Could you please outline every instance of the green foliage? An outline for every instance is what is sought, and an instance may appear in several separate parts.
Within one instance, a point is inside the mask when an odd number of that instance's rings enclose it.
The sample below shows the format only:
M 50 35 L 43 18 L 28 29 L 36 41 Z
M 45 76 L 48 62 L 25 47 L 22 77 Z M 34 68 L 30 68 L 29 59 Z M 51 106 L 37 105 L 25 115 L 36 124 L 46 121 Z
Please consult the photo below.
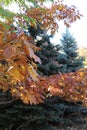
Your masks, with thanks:
M 61 48 L 62 48 L 61 52 L 58 57 L 59 60 L 58 60 L 61 65 L 61 67 L 63 70 L 63 72 L 73 72 L 79 69 L 84 67 L 84 62 L 83 64 L 84 58 L 79 56 L 78 52 L 78 48 L 77 43 L 75 39 L 70 33 L 67 28 L 65 33 L 63 33 L 61 41 Z
M 66 30 L 66 33 L 63 34 L 63 38 L 61 40 L 61 45 L 58 45 L 54 46 L 50 41 L 51 36 L 48 35 L 45 30 L 43 30 L 38 26 L 37 30 L 32 27 L 30 27 L 28 28 L 31 35 L 32 36 L 33 36 L 36 41 L 37 45 L 38 46 L 42 49 L 38 52 L 37 51 L 37 55 L 41 58 L 42 64 L 38 64 L 38 68 L 39 72 L 41 75 L 45 75 L 50 76 L 48 75 L 56 74 L 62 72 L 60 73 L 72 72 L 77 70 L 83 67 L 84 67 L 84 62 L 83 64 L 84 58 L 82 57 L 80 57 L 77 51 L 78 50 L 77 43 L 73 37 L 69 32 L 70 31 Z M 37 38 L 39 35 L 39 39 Z
M 58 53 L 58 51 L 60 47 L 58 46 L 60 45 L 54 46 L 50 41 L 50 36 L 47 36 L 43 37 L 43 38 L 41 42 L 40 41 L 38 42 L 43 43 L 39 46 L 41 47 L 41 51 L 40 51 L 36 54 L 41 58 L 42 64 L 39 64 L 38 67 L 39 72 L 40 72 L 44 75 L 50 76 L 48 75 L 50 75 L 59 73 L 60 69 L 59 71 L 58 57 L 57 59 Z
M 10 3 L 14 2 L 22 4 L 26 3 L 25 2 L 24 0 L 0 0 L 1 3 L 5 5 L 9 5 Z M 34 2 L 34 0 L 28 0 L 26 1 L 33 2 Z
M 1 5 L 0 7 L 0 16 L 3 18 L 7 18 L 9 20 L 13 19 L 13 18 L 15 14 L 9 11 L 10 10 L 5 10 Z
M 21 10 L 23 11 L 22 9 L 24 8 L 26 11 L 29 7 L 28 8 L 28 3 L 32 2 L 31 3 L 35 6 L 33 7 L 39 7 L 40 8 L 38 4 L 38 3 L 39 2 L 43 2 L 46 0 L 38 0 L 38 1 L 37 3 L 37 0 L 25 0 L 27 1 L 23 0 L 0 0 L 0 17 L 6 19 L 4 20 L 9 21 L 14 20 L 15 22 L 14 17 L 17 16 L 22 18 L 27 22 L 32 22 L 32 24 L 35 24 L 35 22 L 34 18 L 30 18 L 30 17 L 23 14 L 21 14 L 21 12 L 20 10 L 20 12 L 20 14 L 16 14 L 10 11 L 8 10 L 10 9 L 4 9 L 7 7 L 13 3 L 16 3 L 19 7 L 19 11 L 20 9 Z M 24 27 L 26 26 L 24 26 L 20 24 L 20 26 Z M 15 19 L 17 19 L 16 17 Z
M 0 0 L 1 3 L 5 5 L 9 5 L 10 3 L 14 2 L 18 3 L 22 5 L 22 4 L 26 5 L 24 4 L 27 2 L 32 2 L 33 4 L 37 3 L 37 0 L 26 0 L 26 1 L 25 3 L 25 0 Z M 49 1 L 53 2 L 55 0 L 38 0 L 38 2 L 42 2 Z

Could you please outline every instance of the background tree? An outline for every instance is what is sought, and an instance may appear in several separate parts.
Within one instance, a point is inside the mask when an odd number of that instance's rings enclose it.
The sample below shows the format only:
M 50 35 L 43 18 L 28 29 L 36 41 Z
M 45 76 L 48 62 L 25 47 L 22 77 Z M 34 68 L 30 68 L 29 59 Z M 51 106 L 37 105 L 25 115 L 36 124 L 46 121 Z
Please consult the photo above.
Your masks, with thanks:
M 79 69 L 84 67 L 84 62 L 83 64 L 84 58 L 79 56 L 78 50 L 78 46 L 76 41 L 74 37 L 71 35 L 67 28 L 65 34 L 64 32 L 62 36 L 61 43 L 62 52 L 63 53 L 59 54 L 58 58 L 59 60 L 60 65 L 61 63 L 61 67 L 63 70 L 63 72 L 73 72 Z
M 50 38 L 54 37 L 52 35 L 48 35 L 46 31 L 47 30 L 43 30 L 39 27 L 39 25 L 37 29 L 34 28 L 29 26 L 28 29 L 28 31 L 33 38 L 34 36 L 34 38 L 36 41 L 36 45 L 41 48 L 40 51 L 36 52 L 36 54 L 40 57 L 41 61 L 41 64 L 38 64 L 38 66 L 37 70 L 39 73 L 39 74 L 47 76 L 49 76 L 53 74 L 58 74 L 60 71 L 60 67 L 58 62 L 58 58 L 60 47 L 59 45 L 53 45 L 51 42 Z
M 41 46 L 41 50 L 37 52 L 37 55 L 41 58 L 42 64 L 38 64 L 38 68 L 39 72 L 43 74 L 44 75 L 50 76 L 50 75 L 54 74 L 58 74 L 60 70 L 59 69 L 58 57 L 59 49 L 60 49 L 59 45 L 56 45 L 56 46 L 51 43 L 50 38 L 52 36 L 45 35 L 41 41 L 42 42 L 38 41 L 41 43 L 40 48 Z M 38 45 L 38 42 L 37 43 Z

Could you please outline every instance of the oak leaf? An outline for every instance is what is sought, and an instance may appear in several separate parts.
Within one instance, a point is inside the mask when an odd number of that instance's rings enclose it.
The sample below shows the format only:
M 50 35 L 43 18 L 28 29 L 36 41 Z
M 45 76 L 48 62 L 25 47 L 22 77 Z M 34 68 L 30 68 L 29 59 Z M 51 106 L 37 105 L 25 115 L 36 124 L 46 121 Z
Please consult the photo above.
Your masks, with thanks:
M 3 50 L 3 55 L 4 57 L 9 59 L 16 55 L 16 47 L 14 46 L 6 46 Z
M 19 82 L 23 80 L 24 78 L 24 76 L 20 73 L 19 69 L 14 66 L 11 66 L 8 70 L 8 74 L 14 78 L 14 80 L 18 81 Z

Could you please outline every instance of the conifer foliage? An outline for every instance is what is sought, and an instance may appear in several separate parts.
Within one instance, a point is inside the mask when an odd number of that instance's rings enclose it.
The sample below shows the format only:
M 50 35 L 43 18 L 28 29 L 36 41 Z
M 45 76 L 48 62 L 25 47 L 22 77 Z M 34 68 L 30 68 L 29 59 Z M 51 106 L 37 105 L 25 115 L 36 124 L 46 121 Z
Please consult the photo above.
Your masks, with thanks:
M 60 70 L 58 62 L 58 58 L 60 47 L 60 45 L 54 45 L 52 44 L 50 39 L 53 38 L 53 35 L 48 35 L 46 30 L 42 30 L 39 26 L 39 24 L 36 29 L 28 25 L 28 31 L 25 31 L 28 36 L 30 32 L 30 35 L 35 39 L 36 43 L 36 44 L 39 48 L 40 46 L 40 50 L 36 52 L 36 53 L 41 60 L 41 64 L 37 64 L 37 70 L 40 75 L 43 75 L 48 76 L 54 74 L 58 74 Z
M 61 65 L 62 71 L 65 72 L 73 72 L 79 69 L 84 67 L 84 62 L 83 64 L 84 58 L 79 56 L 78 51 L 78 47 L 77 43 L 75 39 L 72 35 L 68 30 L 67 28 L 65 33 L 63 33 L 61 41 L 61 48 L 62 50 L 61 51 L 62 53 L 58 55 L 59 62 Z
M 42 64 L 38 64 L 38 68 L 39 72 L 46 76 L 46 75 L 49 76 L 54 74 L 58 74 L 60 70 L 59 69 L 58 57 L 59 53 L 60 47 L 59 45 L 53 45 L 50 40 L 51 36 L 45 35 L 42 40 L 40 45 L 41 49 L 41 50 L 37 52 L 37 54 L 40 58 L 42 62 Z

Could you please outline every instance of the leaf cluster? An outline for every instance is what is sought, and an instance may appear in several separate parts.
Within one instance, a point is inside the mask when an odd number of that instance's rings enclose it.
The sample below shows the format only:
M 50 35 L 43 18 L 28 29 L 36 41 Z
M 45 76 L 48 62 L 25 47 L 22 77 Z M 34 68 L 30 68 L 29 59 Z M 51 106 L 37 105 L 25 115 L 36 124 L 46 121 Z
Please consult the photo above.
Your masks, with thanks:
M 69 77 L 71 75 L 71 80 L 73 74 L 70 73 L 70 74 L 60 76 L 45 78 L 40 77 L 36 71 L 37 69 L 36 62 L 40 63 L 41 65 L 41 61 L 40 58 L 34 53 L 40 49 L 35 44 L 33 37 L 25 35 L 23 26 L 24 27 L 27 23 L 30 25 L 37 28 L 36 24 L 37 26 L 36 22 L 40 24 L 42 28 L 46 28 L 46 30 L 51 30 L 51 33 L 54 33 L 57 29 L 58 26 L 56 20 L 55 22 L 56 17 L 59 20 L 63 20 L 66 25 L 69 25 L 77 19 L 78 19 L 78 15 L 80 18 L 80 15 L 74 7 L 69 7 L 65 5 L 57 3 L 54 3 L 51 8 L 43 7 L 35 7 L 26 9 L 22 8 L 23 13 L 17 14 L 12 21 L 8 20 L 7 19 L 6 24 L 10 27 L 6 29 L 4 21 L 4 24 L 0 23 L 0 89 L 1 89 L 5 92 L 9 90 L 10 90 L 11 94 L 18 99 L 22 99 L 24 103 L 37 104 L 43 102 L 43 99 L 48 96 L 47 92 L 50 95 L 57 95 L 57 94 L 61 95 L 67 99 L 68 97 L 69 96 L 65 96 L 65 92 L 70 90 L 68 89 L 64 89 L 68 87 L 61 86 L 63 87 L 60 89 L 58 88 L 60 81 L 61 83 L 60 78 L 62 81 L 62 77 L 64 78 L 65 84 L 67 80 L 68 83 L 68 79 L 66 80 L 65 79 Z M 72 96 L 68 95 L 71 97 L 71 101 L 72 100 L 78 101 L 72 98 L 74 97 Z M 14 20 L 17 24 L 16 28 L 14 25 Z M 49 84 L 50 81 L 51 79 L 52 83 L 53 84 Z M 54 85 L 54 81 L 55 79 L 55 84 Z M 81 96 L 81 100 L 83 101 L 82 98 Z M 83 94 L 83 89 L 82 92 Z M 85 93 L 84 96 L 85 98 Z
M 87 69 L 83 68 L 84 69 L 77 70 L 76 72 L 72 72 L 63 74 L 55 75 L 49 77 L 40 82 L 45 88 L 46 86 L 46 90 L 48 93 L 49 91 L 48 96 L 57 96 L 62 97 L 66 100 L 72 102 L 79 102 L 84 103 L 82 104 L 86 106 L 87 104 L 87 93 L 86 95 L 87 91 L 86 92 L 87 88 Z

